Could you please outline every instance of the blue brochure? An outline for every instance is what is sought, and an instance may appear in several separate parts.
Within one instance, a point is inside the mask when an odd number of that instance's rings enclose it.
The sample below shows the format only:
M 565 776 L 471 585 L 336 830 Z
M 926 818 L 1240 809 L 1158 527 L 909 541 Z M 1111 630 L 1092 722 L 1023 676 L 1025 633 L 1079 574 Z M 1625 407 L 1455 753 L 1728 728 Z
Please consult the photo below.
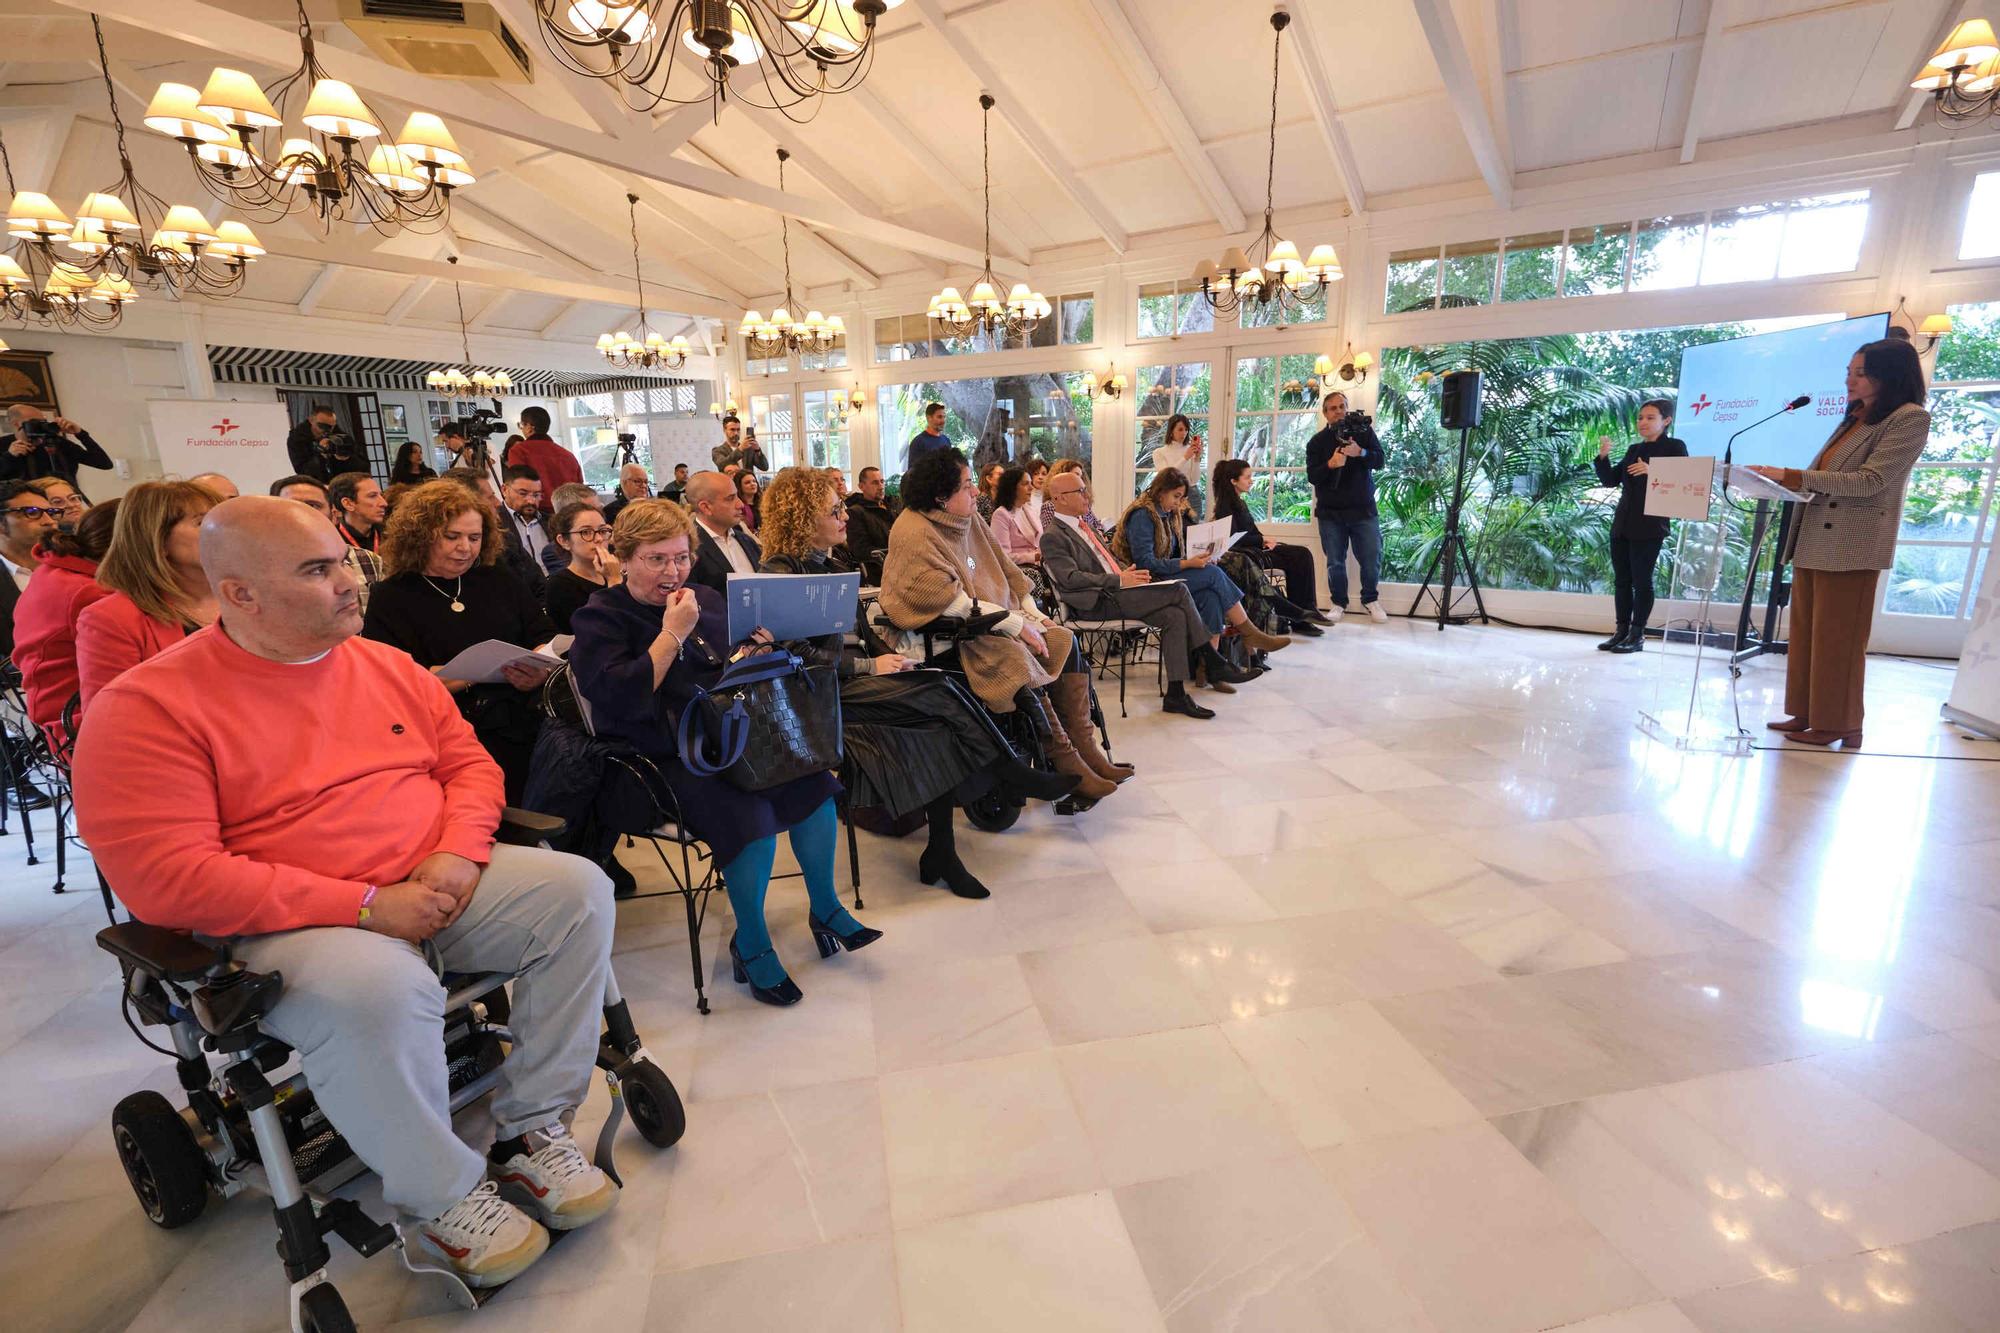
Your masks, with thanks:
M 728 634 L 732 643 L 741 643 L 760 627 L 767 629 L 777 641 L 801 640 L 848 633 L 855 625 L 861 574 L 856 573 L 813 575 L 760 574 L 728 576 L 725 594 L 728 611 Z

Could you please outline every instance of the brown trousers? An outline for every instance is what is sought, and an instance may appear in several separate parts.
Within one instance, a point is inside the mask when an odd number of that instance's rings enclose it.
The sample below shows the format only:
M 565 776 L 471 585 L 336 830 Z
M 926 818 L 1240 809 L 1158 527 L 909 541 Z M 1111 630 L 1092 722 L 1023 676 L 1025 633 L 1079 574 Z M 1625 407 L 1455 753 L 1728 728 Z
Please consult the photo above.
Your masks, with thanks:
M 1785 701 L 1787 713 L 1818 731 L 1850 732 L 1862 729 L 1866 651 L 1880 570 L 1828 571 L 1798 568 L 1794 571 Z

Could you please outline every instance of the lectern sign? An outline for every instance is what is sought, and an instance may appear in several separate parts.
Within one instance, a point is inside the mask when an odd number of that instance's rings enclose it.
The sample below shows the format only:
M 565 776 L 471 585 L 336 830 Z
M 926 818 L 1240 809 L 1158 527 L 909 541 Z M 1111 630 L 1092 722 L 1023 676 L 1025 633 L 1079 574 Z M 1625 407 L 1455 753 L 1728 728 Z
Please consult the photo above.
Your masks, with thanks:
M 1644 511 L 1647 516 L 1706 522 L 1710 515 L 1710 500 L 1715 460 L 1711 457 L 1656 457 L 1648 462 L 1647 487 Z

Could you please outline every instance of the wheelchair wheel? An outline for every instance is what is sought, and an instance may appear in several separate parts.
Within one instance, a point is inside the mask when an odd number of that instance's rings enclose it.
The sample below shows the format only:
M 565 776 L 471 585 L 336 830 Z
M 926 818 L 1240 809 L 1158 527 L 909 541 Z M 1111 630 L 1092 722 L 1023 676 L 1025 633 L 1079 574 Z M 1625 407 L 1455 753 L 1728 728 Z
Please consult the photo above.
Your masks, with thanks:
M 159 1092 L 141 1091 L 125 1097 L 115 1108 L 112 1119 L 115 1146 L 131 1186 L 149 1220 L 164 1229 L 175 1229 L 198 1218 L 208 1203 L 207 1160 L 185 1120 Z
M 300 1325 L 307 1333 L 355 1333 L 357 1326 L 337 1289 L 329 1283 L 322 1283 L 305 1291 L 299 1298 Z
M 646 1059 L 633 1065 L 620 1079 L 620 1088 L 634 1125 L 648 1142 L 659 1148 L 671 1147 L 681 1139 L 686 1129 L 685 1111 L 676 1089 L 664 1071 Z
M 962 807 L 968 822 L 975 828 L 985 832 L 998 833 L 1007 830 L 1018 821 L 1023 807 L 996 790 L 990 790 L 978 798 Z

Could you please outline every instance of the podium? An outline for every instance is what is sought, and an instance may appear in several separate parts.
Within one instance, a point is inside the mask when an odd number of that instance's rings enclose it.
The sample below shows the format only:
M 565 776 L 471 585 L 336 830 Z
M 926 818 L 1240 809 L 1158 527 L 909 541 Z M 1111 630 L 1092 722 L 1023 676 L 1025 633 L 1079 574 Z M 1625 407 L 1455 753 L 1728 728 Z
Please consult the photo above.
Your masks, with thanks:
M 1768 525 L 1768 511 L 1761 502 L 1747 514 L 1731 500 L 1809 502 L 1811 494 L 1793 491 L 1741 466 L 1715 465 L 1715 459 L 1655 460 L 1655 465 L 1708 465 L 1712 478 L 1704 495 L 1683 477 L 1649 487 L 1647 512 L 1680 519 L 1669 604 L 1693 604 L 1693 615 L 1669 617 L 1663 627 L 1650 699 L 1638 711 L 1637 726 L 1644 735 L 1674 749 L 1741 756 L 1752 751 L 1753 734 L 1743 724 L 1737 690 L 1743 667 L 1733 651 L 1735 634 L 1724 637 L 1711 622 L 1732 544 L 1749 549 L 1744 576 L 1754 582 L 1757 551 Z

